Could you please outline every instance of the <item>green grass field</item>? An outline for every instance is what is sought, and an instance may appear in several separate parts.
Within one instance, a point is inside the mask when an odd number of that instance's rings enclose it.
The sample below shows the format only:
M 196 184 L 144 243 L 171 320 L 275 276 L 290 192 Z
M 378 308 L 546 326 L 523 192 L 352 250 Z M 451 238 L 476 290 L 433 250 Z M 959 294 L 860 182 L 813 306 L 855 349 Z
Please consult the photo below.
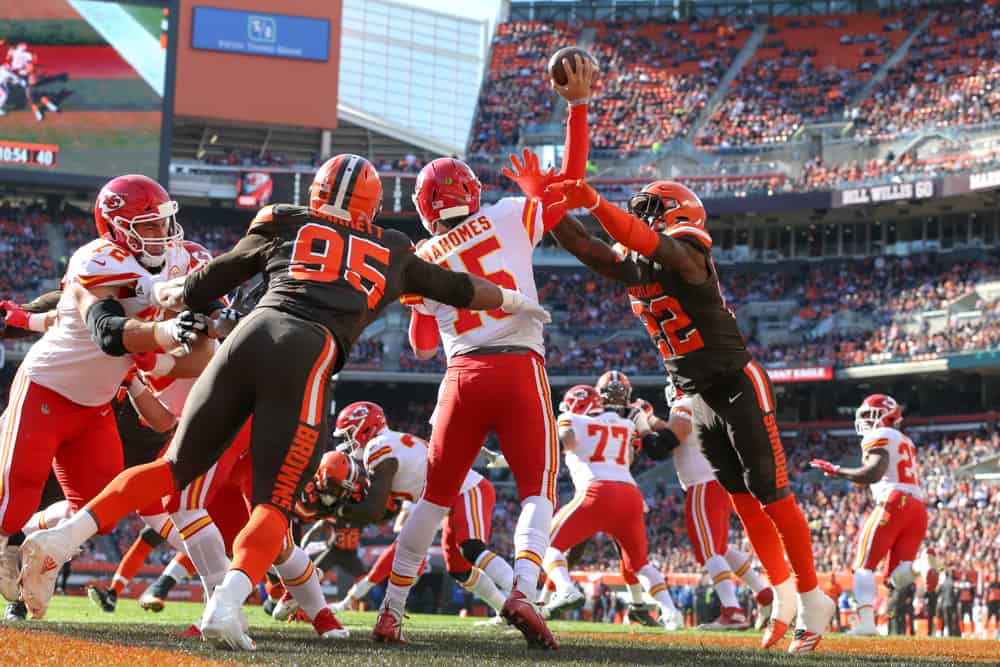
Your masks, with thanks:
M 668 634 L 658 630 L 606 624 L 561 622 L 551 624 L 562 646 L 555 654 L 529 651 L 518 633 L 474 628 L 474 620 L 447 616 L 414 615 L 405 622 L 410 646 L 377 646 L 368 639 L 375 613 L 345 613 L 338 616 L 351 632 L 349 640 L 321 641 L 305 623 L 278 623 L 266 617 L 256 605 L 247 609 L 258 651 L 247 654 L 213 650 L 198 640 L 176 638 L 174 634 L 198 619 L 202 607 L 197 603 L 171 602 L 160 615 L 141 611 L 133 600 L 122 600 L 114 616 L 95 609 L 85 597 L 55 597 L 45 621 L 0 627 L 0 638 L 17 637 L 3 644 L 24 652 L 4 664 L 73 664 L 77 665 L 136 664 L 133 653 L 146 651 L 148 657 L 140 660 L 159 664 L 165 650 L 174 655 L 178 664 L 207 664 L 201 661 L 279 665 L 463 665 L 516 667 L 548 663 L 560 665 L 715 665 L 733 667 L 748 665 L 820 665 L 834 667 L 861 665 L 907 666 L 1000 661 L 1000 642 L 898 638 L 855 639 L 836 636 L 825 638 L 818 654 L 796 657 L 779 652 L 768 653 L 755 648 L 759 637 L 754 633 L 710 633 L 691 631 Z M 63 635 L 89 642 L 65 641 Z M 88 643 L 115 644 L 106 648 Z

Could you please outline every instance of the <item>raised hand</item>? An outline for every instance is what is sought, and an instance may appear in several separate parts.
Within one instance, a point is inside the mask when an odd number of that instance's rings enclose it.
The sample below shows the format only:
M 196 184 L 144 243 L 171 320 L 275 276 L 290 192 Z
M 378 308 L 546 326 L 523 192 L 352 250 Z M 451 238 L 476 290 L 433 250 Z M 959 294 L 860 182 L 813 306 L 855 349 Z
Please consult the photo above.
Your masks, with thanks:
M 546 187 L 544 199 L 547 203 L 547 208 L 555 206 L 561 206 L 568 210 L 584 208 L 591 211 L 598 205 L 600 198 L 597 192 L 582 179 L 553 182 Z
M 555 175 L 553 167 L 543 173 L 540 168 L 540 164 L 537 155 L 525 147 L 522 152 L 523 163 L 519 161 L 516 154 L 511 154 L 509 158 L 514 170 L 505 167 L 500 171 L 503 175 L 517 183 L 521 190 L 529 197 L 542 197 L 546 187 L 553 181 Z
M 579 104 L 586 103 L 590 98 L 592 86 L 598 71 L 598 66 L 593 62 L 578 55 L 574 55 L 572 63 L 567 57 L 563 59 L 562 64 L 567 76 L 567 82 L 561 85 L 552 80 L 551 84 L 553 89 L 570 104 Z

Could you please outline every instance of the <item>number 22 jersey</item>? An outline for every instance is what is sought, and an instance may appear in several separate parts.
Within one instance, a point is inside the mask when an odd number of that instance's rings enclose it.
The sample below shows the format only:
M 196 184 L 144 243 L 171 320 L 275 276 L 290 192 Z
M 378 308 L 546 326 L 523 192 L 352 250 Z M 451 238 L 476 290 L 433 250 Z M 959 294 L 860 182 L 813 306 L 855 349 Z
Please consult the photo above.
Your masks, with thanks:
M 926 500 L 921 484 L 914 444 L 909 438 L 898 430 L 890 427 L 879 427 L 865 432 L 860 446 L 865 454 L 875 448 L 883 448 L 888 455 L 889 464 L 885 474 L 879 481 L 870 486 L 876 502 L 883 502 L 894 489 L 906 493 L 920 500 Z

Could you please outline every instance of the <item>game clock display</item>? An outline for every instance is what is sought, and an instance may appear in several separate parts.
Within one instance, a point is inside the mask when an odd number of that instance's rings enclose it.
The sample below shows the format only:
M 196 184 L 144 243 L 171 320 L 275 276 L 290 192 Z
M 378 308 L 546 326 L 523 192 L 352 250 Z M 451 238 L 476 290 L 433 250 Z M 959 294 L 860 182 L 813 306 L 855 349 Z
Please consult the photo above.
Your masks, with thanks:
M 0 140 L 0 164 L 6 164 L 22 166 L 34 166 L 46 168 L 56 167 L 58 163 L 59 149 L 58 145 L 28 143 L 5 141 Z

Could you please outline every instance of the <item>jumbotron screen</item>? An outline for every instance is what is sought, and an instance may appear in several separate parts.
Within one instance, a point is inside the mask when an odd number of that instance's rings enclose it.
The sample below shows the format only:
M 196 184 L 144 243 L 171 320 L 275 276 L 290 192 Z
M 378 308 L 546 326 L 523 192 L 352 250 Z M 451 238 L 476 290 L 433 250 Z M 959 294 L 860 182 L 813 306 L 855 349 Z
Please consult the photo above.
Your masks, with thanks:
M 163 7 L 93 0 L 30 0 L 23 2 L 0 2 L 0 169 L 17 168 L 68 175 L 108 177 L 124 173 L 138 173 L 158 177 L 167 50 L 165 35 L 161 34 L 164 18 Z

